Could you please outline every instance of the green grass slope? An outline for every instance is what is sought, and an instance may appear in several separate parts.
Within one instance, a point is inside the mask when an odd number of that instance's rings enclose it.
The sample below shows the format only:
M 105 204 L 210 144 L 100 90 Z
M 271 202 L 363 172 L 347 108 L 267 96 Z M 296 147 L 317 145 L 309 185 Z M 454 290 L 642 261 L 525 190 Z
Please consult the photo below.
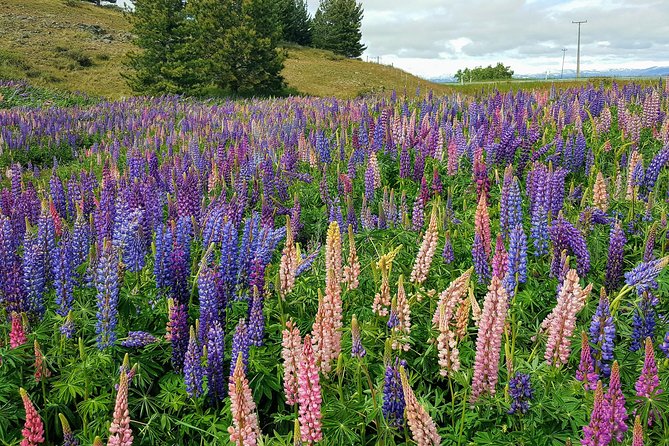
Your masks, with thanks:
M 133 49 L 128 18 L 117 8 L 100 8 L 88 3 L 75 1 L 71 7 L 63 0 L 0 0 L 0 78 L 27 79 L 35 85 L 61 90 L 80 91 L 90 95 L 117 98 L 132 94 L 122 77 L 122 63 L 126 54 Z M 288 86 L 301 93 L 322 96 L 353 97 L 368 93 L 394 90 L 413 92 L 419 86 L 446 93 L 448 87 L 429 82 L 392 67 L 343 58 L 330 52 L 300 47 L 287 47 L 284 74 Z

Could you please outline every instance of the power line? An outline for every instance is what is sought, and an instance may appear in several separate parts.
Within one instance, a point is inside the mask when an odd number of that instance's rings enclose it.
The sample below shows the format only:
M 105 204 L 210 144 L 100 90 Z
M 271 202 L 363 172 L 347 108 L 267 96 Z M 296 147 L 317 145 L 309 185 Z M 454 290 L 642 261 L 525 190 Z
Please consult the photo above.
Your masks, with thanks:
M 586 23 L 587 23 L 587 19 L 582 21 L 572 21 L 572 24 L 578 24 L 578 30 L 577 51 L 577 64 L 576 77 L 579 78 L 580 76 L 580 38 L 581 24 Z

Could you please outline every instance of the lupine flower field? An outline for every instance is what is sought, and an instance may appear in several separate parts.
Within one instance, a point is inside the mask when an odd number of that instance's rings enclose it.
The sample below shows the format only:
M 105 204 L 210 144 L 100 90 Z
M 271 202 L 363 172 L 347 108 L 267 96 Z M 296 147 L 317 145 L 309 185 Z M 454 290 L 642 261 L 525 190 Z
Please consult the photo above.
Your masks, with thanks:
M 663 80 L 645 83 L 438 97 L 421 91 L 347 101 L 301 97 L 271 100 L 199 101 L 176 97 L 134 98 L 108 103 L 82 97 L 72 103 L 32 101 L 25 84 L 3 82 L 0 91 L 16 104 L 0 111 L 0 413 L 0 444 L 40 445 L 440 445 L 669 445 L 669 282 L 668 278 L 669 144 L 669 89 Z

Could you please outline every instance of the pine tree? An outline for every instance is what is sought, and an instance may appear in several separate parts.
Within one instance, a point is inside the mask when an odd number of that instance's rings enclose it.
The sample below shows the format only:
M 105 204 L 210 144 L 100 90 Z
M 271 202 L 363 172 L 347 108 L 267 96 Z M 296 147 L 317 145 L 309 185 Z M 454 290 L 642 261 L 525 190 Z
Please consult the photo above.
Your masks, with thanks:
M 133 90 L 148 94 L 181 93 L 201 95 L 214 92 L 241 95 L 276 94 L 282 91 L 284 84 L 280 73 L 283 67 L 283 55 L 276 49 L 281 36 L 281 28 L 278 8 L 272 0 L 190 0 L 184 4 L 181 0 L 137 0 L 133 31 L 137 36 L 136 43 L 144 51 L 132 56 L 128 65 L 134 71 L 126 77 Z
M 280 0 L 280 17 L 282 29 L 282 39 L 287 42 L 296 43 L 300 45 L 306 46 L 310 45 L 312 40 L 311 19 L 308 12 L 306 0 Z
M 194 70 L 189 69 L 187 62 L 190 58 L 185 44 L 187 39 L 185 15 L 182 0 L 136 0 L 135 5 L 135 10 L 131 17 L 135 38 L 134 43 L 143 51 L 130 54 L 126 66 L 132 71 L 125 76 L 130 87 L 136 92 L 148 94 L 179 93 L 188 92 L 196 82 Z
M 362 4 L 354 0 L 322 0 L 313 21 L 313 42 L 315 47 L 329 50 L 347 57 L 359 57 L 367 47 L 361 43 L 362 34 L 361 25 L 363 14 Z

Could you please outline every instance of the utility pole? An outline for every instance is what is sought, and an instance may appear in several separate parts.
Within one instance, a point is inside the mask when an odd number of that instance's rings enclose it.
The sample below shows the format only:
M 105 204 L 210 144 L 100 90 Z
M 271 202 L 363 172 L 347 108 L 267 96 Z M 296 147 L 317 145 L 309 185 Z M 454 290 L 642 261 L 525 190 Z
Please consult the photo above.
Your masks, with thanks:
M 567 49 L 565 48 L 564 47 L 561 51 L 563 52 L 562 65 L 561 72 L 561 77 L 560 75 L 561 80 L 563 78 L 564 66 L 565 56 Z
M 578 30 L 577 51 L 577 66 L 576 77 L 579 78 L 580 76 L 580 38 L 581 24 L 586 23 L 587 23 L 587 19 L 582 21 L 572 21 L 572 24 L 578 24 Z

